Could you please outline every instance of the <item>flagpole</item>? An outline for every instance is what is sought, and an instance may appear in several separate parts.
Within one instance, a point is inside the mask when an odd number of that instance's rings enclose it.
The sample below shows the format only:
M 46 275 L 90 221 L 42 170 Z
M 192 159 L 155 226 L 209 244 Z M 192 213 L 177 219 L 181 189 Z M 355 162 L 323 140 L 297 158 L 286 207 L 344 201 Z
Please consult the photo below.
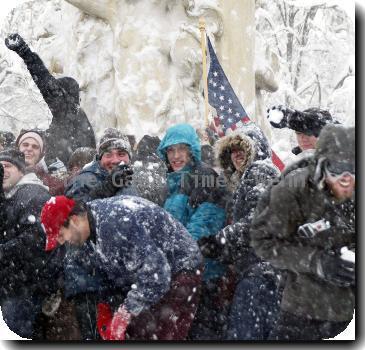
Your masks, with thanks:
M 209 121 L 208 117 L 209 113 L 208 92 L 207 71 L 207 65 L 206 44 L 206 23 L 204 18 L 200 16 L 199 21 L 199 27 L 201 34 L 201 46 L 202 52 L 203 74 L 203 79 L 205 106 L 205 126 L 208 127 L 209 125 Z

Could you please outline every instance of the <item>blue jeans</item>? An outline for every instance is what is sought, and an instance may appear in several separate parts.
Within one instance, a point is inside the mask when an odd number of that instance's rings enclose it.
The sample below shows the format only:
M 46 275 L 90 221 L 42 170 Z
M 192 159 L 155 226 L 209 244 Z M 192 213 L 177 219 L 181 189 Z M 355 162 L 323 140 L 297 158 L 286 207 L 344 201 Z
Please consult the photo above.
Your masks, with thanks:
M 270 332 L 276 323 L 280 309 L 279 305 L 281 298 L 281 294 L 278 289 L 275 276 L 266 274 L 261 275 L 247 276 L 240 280 L 236 288 L 228 319 L 227 340 L 266 340 Z

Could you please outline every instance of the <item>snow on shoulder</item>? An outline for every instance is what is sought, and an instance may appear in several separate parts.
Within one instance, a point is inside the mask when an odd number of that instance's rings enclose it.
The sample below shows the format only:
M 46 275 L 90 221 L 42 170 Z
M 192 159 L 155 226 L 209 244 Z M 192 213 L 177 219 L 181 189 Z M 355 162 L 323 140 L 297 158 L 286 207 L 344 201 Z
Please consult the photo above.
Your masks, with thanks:
M 120 196 L 120 199 L 115 203 L 123 207 L 127 208 L 132 211 L 136 211 L 145 208 L 146 206 L 150 207 L 154 207 L 156 205 L 151 202 L 145 199 L 139 197 L 131 196 Z

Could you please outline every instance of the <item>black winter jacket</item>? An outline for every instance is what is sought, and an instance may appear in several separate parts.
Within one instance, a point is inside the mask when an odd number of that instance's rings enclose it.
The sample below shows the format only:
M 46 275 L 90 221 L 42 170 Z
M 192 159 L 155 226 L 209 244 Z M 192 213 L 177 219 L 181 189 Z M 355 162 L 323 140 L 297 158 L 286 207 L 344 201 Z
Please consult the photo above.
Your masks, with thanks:
M 7 219 L 5 224 L 0 233 L 0 276 L 1 284 L 0 295 L 1 299 L 16 296 L 28 290 L 30 294 L 39 293 L 46 295 L 54 290 L 53 284 L 56 280 L 49 277 L 53 275 L 49 268 L 49 253 L 45 253 L 45 236 L 39 222 L 39 218 L 41 210 L 46 201 L 50 198 L 47 188 L 38 180 L 33 172 L 24 176 L 18 183 L 6 196 L 6 211 Z
M 271 154 L 269 146 L 265 137 L 257 128 L 252 128 L 244 132 L 240 131 L 227 136 L 217 144 L 218 157 L 220 164 L 224 169 L 224 174 L 229 186 L 233 191 L 231 200 L 227 200 L 227 212 L 231 212 L 230 223 L 216 235 L 216 241 L 219 245 L 220 259 L 226 263 L 233 264 L 238 275 L 243 276 L 248 270 L 262 261 L 255 253 L 250 244 L 250 236 L 249 232 L 255 209 L 258 201 L 265 188 L 270 185 L 271 181 L 279 175 L 279 170 L 271 163 Z M 246 158 L 239 171 L 235 171 L 230 155 L 232 147 L 238 147 L 244 150 Z M 241 179 L 236 186 L 232 179 L 236 177 Z M 263 265 L 264 270 L 271 270 L 270 266 Z

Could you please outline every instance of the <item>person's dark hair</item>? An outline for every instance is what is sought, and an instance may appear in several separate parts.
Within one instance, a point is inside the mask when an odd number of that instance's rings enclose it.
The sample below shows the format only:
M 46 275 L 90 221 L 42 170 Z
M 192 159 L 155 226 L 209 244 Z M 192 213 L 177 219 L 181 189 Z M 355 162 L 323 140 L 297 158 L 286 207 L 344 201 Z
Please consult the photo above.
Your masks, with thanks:
M 70 212 L 68 217 L 65 222 L 62 226 L 68 228 L 70 221 L 70 217 L 74 215 L 82 215 L 87 213 L 87 206 L 85 202 L 81 201 L 76 201 L 74 206 Z
M 67 167 L 69 171 L 72 170 L 73 167 L 77 167 L 81 169 L 87 164 L 93 161 L 97 153 L 96 149 L 91 148 L 87 147 L 79 147 L 71 154 Z

